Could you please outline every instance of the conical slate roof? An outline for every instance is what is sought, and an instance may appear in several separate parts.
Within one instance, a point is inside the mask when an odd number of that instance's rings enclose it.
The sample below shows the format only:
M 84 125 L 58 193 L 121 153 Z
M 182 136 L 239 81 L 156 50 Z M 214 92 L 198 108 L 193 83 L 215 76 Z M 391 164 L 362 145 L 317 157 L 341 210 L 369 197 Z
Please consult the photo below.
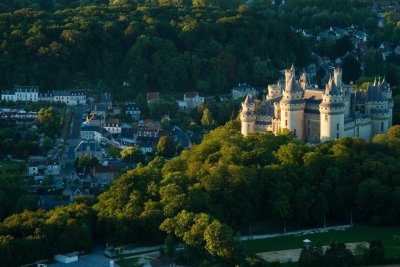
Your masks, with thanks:
M 325 93 L 325 95 L 335 96 L 339 96 L 341 94 L 338 88 L 334 82 L 331 76 L 330 79 L 326 86 Z
M 248 105 L 254 103 L 254 102 L 253 98 L 251 94 L 247 94 L 247 95 L 243 103 L 246 105 Z
M 368 86 L 367 93 L 367 102 L 380 102 L 384 101 L 384 99 L 381 88 L 378 86 Z
M 301 91 L 301 89 L 297 84 L 295 80 L 294 75 L 292 75 L 289 80 L 286 84 L 286 86 L 285 91 L 289 93 L 292 92 L 297 92 Z

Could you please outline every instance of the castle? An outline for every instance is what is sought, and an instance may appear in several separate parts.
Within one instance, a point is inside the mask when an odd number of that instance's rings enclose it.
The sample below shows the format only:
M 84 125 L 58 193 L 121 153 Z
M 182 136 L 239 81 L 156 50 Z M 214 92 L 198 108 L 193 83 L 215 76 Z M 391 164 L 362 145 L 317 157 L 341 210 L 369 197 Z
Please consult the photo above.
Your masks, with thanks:
M 333 77 L 329 79 L 325 89 L 319 89 L 318 86 L 309 84 L 306 74 L 302 74 L 297 81 L 295 77 L 295 70 L 293 66 L 285 71 L 285 80 L 268 86 L 268 95 L 261 101 L 255 100 L 252 95 L 248 95 L 242 105 L 242 110 L 240 114 L 241 124 L 241 131 L 244 136 L 254 132 L 272 132 L 276 135 L 286 129 L 291 132 L 298 140 L 310 143 L 317 143 L 344 137 L 359 137 L 370 140 L 374 135 L 385 133 L 392 124 L 392 117 L 393 103 L 390 85 L 383 79 L 370 84 L 366 90 L 353 92 L 352 86 L 342 83 L 342 72 L 341 68 L 335 68 Z

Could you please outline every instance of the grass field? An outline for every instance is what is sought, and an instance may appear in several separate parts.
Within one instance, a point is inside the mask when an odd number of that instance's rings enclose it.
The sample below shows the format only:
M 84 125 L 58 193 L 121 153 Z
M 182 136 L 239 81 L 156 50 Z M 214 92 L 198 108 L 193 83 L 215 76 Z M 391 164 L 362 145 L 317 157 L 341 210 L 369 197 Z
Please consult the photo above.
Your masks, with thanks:
M 138 261 L 138 259 L 136 258 L 130 258 L 128 259 L 123 259 L 116 261 L 117 264 L 122 267 L 137 267 L 141 266 L 137 263 Z
M 400 236 L 400 227 L 383 227 L 361 226 L 356 226 L 347 230 L 339 231 L 331 231 L 326 233 L 310 234 L 298 236 L 284 236 L 280 237 L 256 240 L 243 241 L 242 244 L 247 255 L 254 255 L 255 253 L 271 251 L 301 248 L 303 244 L 302 240 L 308 238 L 314 243 L 320 241 L 322 245 L 328 245 L 331 241 L 352 242 L 357 242 L 364 241 L 368 242 L 375 239 L 380 239 L 383 243 L 385 247 L 385 256 L 387 259 L 394 258 L 398 258 L 400 255 L 400 239 L 394 240 L 394 235 Z
M 10 161 L 0 161 L 0 174 L 10 173 L 13 174 L 17 174 L 24 173 L 26 170 L 26 165 L 24 162 Z

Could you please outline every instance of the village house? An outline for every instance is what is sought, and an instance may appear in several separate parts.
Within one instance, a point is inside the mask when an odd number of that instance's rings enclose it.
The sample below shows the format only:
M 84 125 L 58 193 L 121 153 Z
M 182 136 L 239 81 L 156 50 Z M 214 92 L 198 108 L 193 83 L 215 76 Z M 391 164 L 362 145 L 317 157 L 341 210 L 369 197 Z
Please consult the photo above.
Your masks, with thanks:
M 117 134 L 121 133 L 122 129 L 122 124 L 120 120 L 116 118 L 110 118 L 104 123 L 103 127 L 104 129 L 113 134 Z
M 98 179 L 99 183 L 104 184 L 109 184 L 111 183 L 117 178 L 118 174 L 118 168 L 113 166 L 96 166 L 94 169 L 93 173 L 93 177 L 97 179 Z
M 138 105 L 134 103 L 130 104 L 127 104 L 126 109 L 126 115 L 130 116 L 134 119 L 136 120 L 140 118 L 141 111 Z
M 33 156 L 29 158 L 28 163 L 28 175 L 31 176 L 55 175 L 59 175 L 61 170 L 61 165 L 59 157 L 55 157 L 50 159 L 46 157 L 34 156 Z
M 257 90 L 253 87 L 245 83 L 239 83 L 237 86 L 232 89 L 232 99 L 235 100 L 243 98 L 248 94 L 250 94 L 255 96 L 259 95 L 258 94 Z
M 74 151 L 75 155 L 75 159 L 83 155 L 87 155 L 91 158 L 96 157 L 100 162 L 103 158 L 103 150 L 100 146 L 98 142 L 94 140 L 82 140 L 75 149 Z
M 3 91 L 1 98 L 1 100 L 10 101 L 18 101 L 35 102 L 39 101 L 39 88 L 36 86 L 19 86 L 17 84 L 13 90 Z
M 180 109 L 191 109 L 196 108 L 201 105 L 204 104 L 204 97 L 201 97 L 198 92 L 187 92 L 185 93 L 184 94 L 184 99 L 178 101 L 178 105 Z
M 160 100 L 159 92 L 150 92 L 148 93 L 147 94 L 147 104 L 150 104 L 156 102 Z

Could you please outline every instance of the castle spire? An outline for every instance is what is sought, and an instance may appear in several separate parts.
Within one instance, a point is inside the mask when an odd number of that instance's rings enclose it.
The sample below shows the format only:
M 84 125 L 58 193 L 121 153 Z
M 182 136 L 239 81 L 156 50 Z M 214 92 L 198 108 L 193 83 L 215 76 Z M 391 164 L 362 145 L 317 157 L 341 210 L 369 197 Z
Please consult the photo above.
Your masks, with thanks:
M 336 95 L 340 95 L 340 92 L 338 88 L 334 82 L 332 78 L 332 76 L 330 76 L 330 78 L 326 86 L 325 93 L 325 95 L 331 95 L 329 96 Z

